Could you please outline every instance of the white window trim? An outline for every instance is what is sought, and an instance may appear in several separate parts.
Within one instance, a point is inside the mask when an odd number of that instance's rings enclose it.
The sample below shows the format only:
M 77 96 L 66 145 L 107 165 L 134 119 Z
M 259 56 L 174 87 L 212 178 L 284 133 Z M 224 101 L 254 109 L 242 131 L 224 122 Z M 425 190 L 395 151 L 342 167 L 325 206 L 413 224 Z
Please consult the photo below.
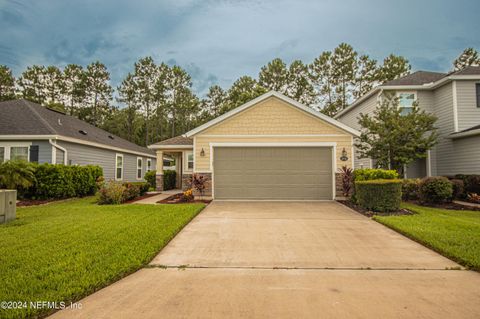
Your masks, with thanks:
M 414 96 L 414 101 L 413 103 L 417 102 L 418 98 L 417 93 L 417 91 L 395 91 L 397 92 L 395 94 L 397 98 L 400 98 L 400 94 L 413 94 Z M 399 104 L 399 109 L 404 108 L 411 108 L 414 106 L 410 107 L 404 107 Z
M 152 160 L 149 158 L 147 158 L 147 161 L 146 172 L 148 172 L 152 170 Z
M 143 166 L 143 158 L 141 157 L 137 157 L 136 168 L 136 173 L 135 171 L 136 177 L 137 180 L 142 180 Z M 138 171 L 140 168 L 140 177 L 138 177 Z M 139 167 L 138 163 L 139 165 L 139 159 L 140 161 L 140 167 Z
M 124 155 L 122 154 L 116 153 L 115 158 L 115 169 L 114 176 L 116 181 L 123 181 L 124 173 Z M 122 164 L 121 168 L 122 170 L 121 178 L 117 178 L 117 169 L 121 167 L 117 166 L 118 164 L 118 160 L 117 162 L 118 157 L 121 157 L 122 159 Z
M 0 147 L 4 147 L 4 161 L 6 161 L 10 160 L 11 156 L 11 147 L 26 147 L 28 148 L 27 153 L 27 160 L 29 163 L 30 159 L 30 146 L 33 144 L 30 142 L 0 142 Z
M 191 154 L 194 158 L 194 152 L 192 151 L 186 151 L 182 154 L 184 154 L 184 158 L 183 163 L 184 163 L 183 168 L 184 172 L 192 172 L 193 170 L 193 168 L 192 169 L 188 168 L 188 156 Z M 193 157 L 193 167 L 196 167 L 195 166 L 195 160 Z

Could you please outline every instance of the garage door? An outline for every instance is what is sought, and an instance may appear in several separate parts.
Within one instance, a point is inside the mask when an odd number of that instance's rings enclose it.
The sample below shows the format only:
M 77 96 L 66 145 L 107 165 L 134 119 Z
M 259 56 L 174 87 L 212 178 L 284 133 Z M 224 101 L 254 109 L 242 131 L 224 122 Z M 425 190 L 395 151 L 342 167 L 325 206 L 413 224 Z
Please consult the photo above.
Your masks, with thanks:
M 322 147 L 215 147 L 213 156 L 214 184 L 214 199 L 262 199 L 285 200 L 309 200 L 332 199 L 332 148 Z

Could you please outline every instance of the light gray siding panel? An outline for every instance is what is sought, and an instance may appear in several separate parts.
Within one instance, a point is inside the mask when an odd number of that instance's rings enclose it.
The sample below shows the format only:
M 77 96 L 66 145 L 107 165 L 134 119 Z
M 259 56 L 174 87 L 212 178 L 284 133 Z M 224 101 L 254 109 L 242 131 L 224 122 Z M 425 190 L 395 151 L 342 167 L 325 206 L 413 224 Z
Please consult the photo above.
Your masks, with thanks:
M 32 141 L 32 145 L 38 145 L 39 147 L 39 163 L 51 163 L 52 155 L 52 147 L 49 143 L 48 141 L 40 140 L 38 141 Z
M 98 165 L 102 167 L 105 180 L 114 180 L 115 176 L 115 164 L 116 154 L 122 154 L 124 158 L 124 164 L 123 181 L 135 182 L 138 181 L 143 181 L 143 176 L 146 169 L 146 157 L 142 157 L 143 159 L 142 180 L 136 180 L 136 173 L 137 163 L 136 165 L 137 155 L 118 152 L 111 150 L 104 149 L 67 142 L 59 141 L 57 144 L 67 149 L 67 163 L 73 165 Z M 155 159 L 152 158 L 152 168 L 155 169 Z
M 422 178 L 426 176 L 427 175 L 426 164 L 426 159 L 417 159 L 417 160 L 409 164 L 406 171 L 406 178 Z
M 461 131 L 480 124 L 480 109 L 477 105 L 476 98 L 476 89 L 475 85 L 479 81 L 456 81 L 457 101 L 458 123 L 458 127 L 459 131 Z
M 62 150 L 58 149 L 56 149 L 56 162 L 54 163 L 59 164 L 64 164 L 64 152 Z
M 361 126 L 359 125 L 358 120 L 360 113 L 367 114 L 372 114 L 375 109 L 377 105 L 377 95 L 373 95 L 362 103 L 358 105 L 350 111 L 338 118 L 339 121 L 355 129 L 360 130 Z M 371 168 L 371 160 L 368 158 L 359 159 L 357 149 L 355 148 L 354 168 L 356 169 L 361 168 Z
M 455 161 L 452 163 L 450 165 L 446 175 L 461 174 L 480 174 L 480 135 L 458 139 L 452 141 L 452 153 L 455 154 Z
M 435 104 L 434 97 L 434 93 L 431 91 L 417 91 L 417 99 L 418 105 L 420 109 L 433 114 L 435 113 L 435 107 L 434 109 Z

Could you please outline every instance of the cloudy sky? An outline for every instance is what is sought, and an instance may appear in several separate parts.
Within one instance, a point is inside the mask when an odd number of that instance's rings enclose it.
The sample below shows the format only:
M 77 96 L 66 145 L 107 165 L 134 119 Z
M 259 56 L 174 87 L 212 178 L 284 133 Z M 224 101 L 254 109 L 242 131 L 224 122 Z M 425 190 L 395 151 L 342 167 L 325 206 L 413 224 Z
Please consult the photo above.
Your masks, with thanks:
M 380 60 L 391 52 L 408 58 L 415 70 L 449 71 L 452 60 L 466 47 L 480 48 L 480 0 L 406 0 L 398 1 L 376 0 L 291 0 L 150 0 L 106 0 L 102 1 L 84 0 L 0 0 L 0 64 L 7 64 L 18 76 L 27 65 L 38 64 L 63 66 L 69 63 L 86 65 L 95 59 L 105 63 L 112 74 L 112 82 L 116 86 L 139 58 L 150 55 L 158 62 L 163 61 L 185 67 L 193 78 L 195 91 L 202 95 L 211 84 L 218 84 L 227 89 L 240 75 L 257 76 L 259 68 L 277 56 L 289 62 L 297 58 L 309 63 L 323 51 L 332 49 L 341 42 L 348 42 L 358 51 Z

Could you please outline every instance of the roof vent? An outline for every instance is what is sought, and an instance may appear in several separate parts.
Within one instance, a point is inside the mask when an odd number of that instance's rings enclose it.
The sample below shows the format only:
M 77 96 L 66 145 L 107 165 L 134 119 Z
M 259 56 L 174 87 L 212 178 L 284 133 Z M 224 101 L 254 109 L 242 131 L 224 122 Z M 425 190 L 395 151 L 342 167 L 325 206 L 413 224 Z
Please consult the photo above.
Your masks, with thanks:
M 79 130 L 79 133 L 83 135 L 87 135 L 87 132 L 83 130 Z
M 114 139 L 114 137 L 112 135 L 108 135 L 108 138 L 112 139 L 113 141 Z
M 60 125 L 61 127 L 62 123 L 61 120 L 62 119 L 58 118 L 58 125 Z

